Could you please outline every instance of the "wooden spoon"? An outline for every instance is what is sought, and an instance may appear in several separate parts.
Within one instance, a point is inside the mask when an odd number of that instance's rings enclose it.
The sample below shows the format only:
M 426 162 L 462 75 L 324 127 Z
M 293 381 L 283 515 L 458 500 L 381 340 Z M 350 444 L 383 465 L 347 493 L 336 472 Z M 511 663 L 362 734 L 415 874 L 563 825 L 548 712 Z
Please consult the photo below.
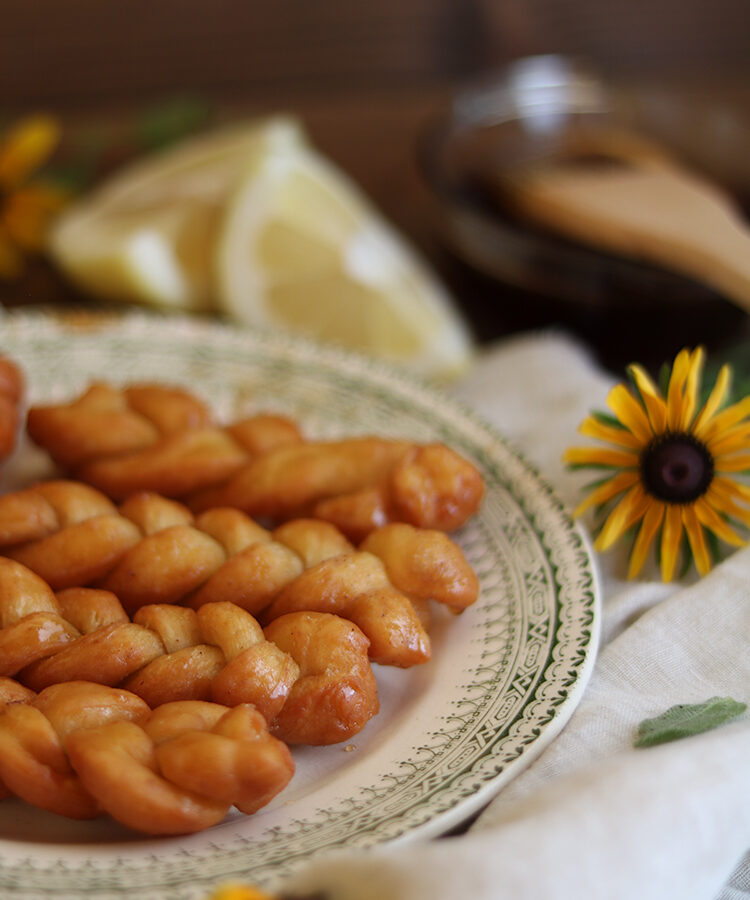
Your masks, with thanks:
M 577 153 L 565 153 L 560 160 L 552 160 L 503 181 L 503 198 L 523 217 L 585 243 L 628 256 L 648 260 L 690 276 L 710 286 L 746 310 L 750 310 L 750 231 L 730 198 L 720 188 L 685 169 L 656 146 L 632 136 L 612 135 Z

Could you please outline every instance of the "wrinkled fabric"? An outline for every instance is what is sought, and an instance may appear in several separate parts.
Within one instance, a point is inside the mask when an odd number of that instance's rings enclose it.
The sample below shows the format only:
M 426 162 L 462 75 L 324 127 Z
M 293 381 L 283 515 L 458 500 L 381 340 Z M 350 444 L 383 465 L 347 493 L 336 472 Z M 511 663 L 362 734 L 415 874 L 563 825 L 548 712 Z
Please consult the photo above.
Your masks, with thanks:
M 332 900 L 453 900 L 578 900 L 582 897 L 630 900 L 748 900 L 750 893 L 750 801 L 750 712 L 710 732 L 655 747 L 637 749 L 632 746 L 638 723 L 680 703 L 699 703 L 717 695 L 750 702 L 750 548 L 736 551 L 703 579 L 662 584 L 654 567 L 635 581 L 625 580 L 626 547 L 620 547 L 598 558 L 602 590 L 603 619 L 600 651 L 583 699 L 559 737 L 494 799 L 465 834 L 422 843 L 332 855 L 312 862 L 283 888 L 299 891 L 325 890 Z M 599 369 L 585 350 L 561 334 L 541 334 L 512 339 L 489 349 L 455 391 L 461 402 L 474 408 L 537 468 L 571 510 L 579 501 L 590 474 L 567 471 L 560 458 L 566 447 L 589 442 L 576 433 L 579 422 L 593 409 L 603 409 L 614 378 Z

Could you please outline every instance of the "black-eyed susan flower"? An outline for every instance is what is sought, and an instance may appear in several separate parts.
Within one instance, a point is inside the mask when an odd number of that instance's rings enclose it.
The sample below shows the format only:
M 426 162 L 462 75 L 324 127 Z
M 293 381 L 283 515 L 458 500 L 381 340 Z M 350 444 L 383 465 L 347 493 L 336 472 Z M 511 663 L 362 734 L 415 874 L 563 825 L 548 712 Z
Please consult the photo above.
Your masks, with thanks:
M 601 526 L 594 547 L 604 552 L 626 534 L 634 533 L 628 573 L 632 579 L 641 571 L 653 543 L 659 550 L 662 580 L 672 580 L 682 550 L 691 555 L 701 576 L 708 572 L 717 554 L 718 540 L 737 547 L 746 542 L 737 530 L 750 526 L 750 487 L 740 479 L 750 470 L 750 396 L 725 407 L 732 373 L 728 366 L 722 367 L 704 405 L 699 404 L 704 356 L 703 348 L 681 351 L 676 357 L 663 393 L 638 364 L 628 367 L 633 385 L 617 384 L 606 400 L 615 417 L 594 413 L 581 422 L 580 433 L 610 445 L 570 448 L 563 457 L 570 466 L 601 468 L 612 472 L 593 486 L 591 492 L 575 511 L 576 517 L 593 506 L 599 510 Z
M 40 252 L 43 248 L 48 226 L 67 200 L 67 192 L 59 186 L 34 176 L 53 152 L 59 140 L 59 129 L 55 119 L 44 115 L 36 115 L 21 120 L 0 137 L 0 278 L 12 279 L 20 275 L 24 267 L 24 258 L 27 254 Z

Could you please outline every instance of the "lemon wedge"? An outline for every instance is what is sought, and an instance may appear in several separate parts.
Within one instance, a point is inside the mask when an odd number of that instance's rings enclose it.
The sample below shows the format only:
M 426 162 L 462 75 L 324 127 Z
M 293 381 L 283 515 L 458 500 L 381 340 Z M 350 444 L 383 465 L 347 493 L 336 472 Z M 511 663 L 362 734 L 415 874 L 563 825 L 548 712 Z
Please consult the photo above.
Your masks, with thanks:
M 127 166 L 84 199 L 68 207 L 56 221 L 49 238 L 50 255 L 70 280 L 86 292 L 103 299 L 146 304 L 189 312 L 217 312 L 245 324 L 300 333 L 387 359 L 427 378 L 449 378 L 464 370 L 471 356 L 472 343 L 464 323 L 448 294 L 415 252 L 348 177 L 313 148 L 296 118 L 273 116 L 185 140 L 177 146 Z
M 430 379 L 449 379 L 467 368 L 473 346 L 468 331 L 448 294 L 405 240 L 391 227 L 360 190 L 346 175 L 305 142 L 279 147 L 257 148 L 241 182 L 235 189 L 221 222 L 216 253 L 217 302 L 232 319 L 256 326 L 294 331 L 386 359 Z
M 302 130 L 295 119 L 279 116 L 216 131 L 184 141 L 175 147 L 129 165 L 80 202 L 72 205 L 57 219 L 48 243 L 52 258 L 75 284 L 90 294 L 102 298 L 196 311 L 209 310 L 213 293 L 213 255 L 215 238 L 228 196 L 250 157 L 260 148 L 283 147 L 305 141 Z

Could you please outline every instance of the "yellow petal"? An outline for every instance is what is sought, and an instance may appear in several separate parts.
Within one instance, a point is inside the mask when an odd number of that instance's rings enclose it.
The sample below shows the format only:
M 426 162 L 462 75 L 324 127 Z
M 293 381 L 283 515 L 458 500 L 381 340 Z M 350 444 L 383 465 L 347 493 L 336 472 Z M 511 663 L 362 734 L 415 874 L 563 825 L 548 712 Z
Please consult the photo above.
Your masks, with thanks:
M 639 462 L 639 456 L 634 453 L 604 448 L 592 447 L 582 447 L 578 448 L 568 448 L 563 455 L 563 461 L 570 465 L 599 466 L 622 468 L 630 468 L 637 467 Z
M 2 212 L 3 224 L 7 232 L 15 242 L 23 248 L 30 251 L 40 251 L 44 246 L 47 232 L 53 218 L 63 207 L 68 198 L 68 194 L 60 189 L 41 185 L 25 187 L 10 195 Z
M 711 441 L 718 435 L 745 419 L 750 415 L 750 394 L 738 402 L 728 407 L 714 417 L 711 422 L 702 429 L 701 437 L 707 444 Z
M 273 896 L 250 885 L 232 884 L 219 886 L 206 900 L 273 900 Z
M 607 502 L 618 494 L 632 486 L 640 478 L 637 472 L 629 470 L 618 474 L 593 490 L 591 494 L 578 506 L 574 512 L 574 517 L 579 517 L 585 511 L 593 506 L 598 506 Z
M 647 444 L 654 437 L 647 414 L 643 407 L 624 384 L 617 384 L 609 393 L 607 399 L 608 404 L 622 424 L 636 436 L 642 445 Z
M 716 476 L 709 488 L 708 495 L 713 491 L 717 491 L 723 496 L 735 497 L 740 500 L 750 504 L 750 486 L 737 480 L 720 476 Z
M 640 449 L 642 443 L 631 432 L 626 429 L 604 423 L 592 416 L 590 416 L 583 420 L 579 428 L 579 432 L 583 435 L 631 449 Z
M 51 154 L 59 140 L 59 128 L 55 119 L 45 115 L 37 115 L 20 120 L 5 136 L 0 147 L 0 187 L 9 193 L 25 181 Z
M 704 532 L 693 505 L 687 503 L 682 509 L 682 521 L 688 540 L 696 567 L 700 575 L 704 576 L 711 568 L 711 560 L 705 538 Z
M 634 364 L 628 368 L 634 379 L 645 404 L 653 433 L 658 435 L 666 429 L 666 403 L 651 379 L 642 367 Z
M 667 391 L 667 426 L 669 430 L 677 430 L 680 425 L 682 411 L 683 389 L 690 367 L 691 356 L 687 350 L 681 350 L 674 361 Z
M 694 505 L 696 515 L 700 523 L 714 534 L 721 540 L 735 546 L 742 546 L 747 542 L 734 530 L 728 524 L 704 498 L 700 498 Z
M 666 506 L 661 543 L 661 572 L 663 582 L 672 581 L 676 564 L 682 533 L 682 519 L 680 505 L 672 504 Z
M 735 500 L 747 503 L 748 499 L 746 494 L 741 491 L 738 484 L 730 479 L 715 478 L 704 497 L 705 501 L 713 507 L 716 511 L 737 519 L 746 524 L 750 524 L 750 509 L 738 505 Z
M 594 544 L 595 548 L 600 551 L 608 550 L 629 528 L 643 516 L 652 501 L 645 493 L 638 482 L 620 501 L 607 518 Z
M 659 501 L 652 501 L 644 516 L 631 553 L 629 566 L 628 577 L 633 579 L 641 571 L 650 547 L 663 521 L 665 510 L 665 504 Z
M 750 469 L 750 453 L 745 453 L 726 456 L 715 459 L 714 464 L 716 472 L 742 472 Z
M 730 386 L 731 378 L 731 369 L 728 365 L 724 365 L 720 370 L 715 383 L 706 402 L 696 418 L 692 431 L 698 438 L 703 437 L 703 432 L 709 425 L 714 415 L 723 403 Z
M 705 356 L 704 349 L 699 347 L 693 353 L 690 359 L 684 390 L 679 426 L 681 430 L 686 431 L 692 422 L 696 410 L 698 394 L 700 387 Z
M 713 440 L 706 442 L 706 446 L 714 457 L 732 453 L 745 449 L 750 450 L 750 422 L 737 425 L 719 433 Z

